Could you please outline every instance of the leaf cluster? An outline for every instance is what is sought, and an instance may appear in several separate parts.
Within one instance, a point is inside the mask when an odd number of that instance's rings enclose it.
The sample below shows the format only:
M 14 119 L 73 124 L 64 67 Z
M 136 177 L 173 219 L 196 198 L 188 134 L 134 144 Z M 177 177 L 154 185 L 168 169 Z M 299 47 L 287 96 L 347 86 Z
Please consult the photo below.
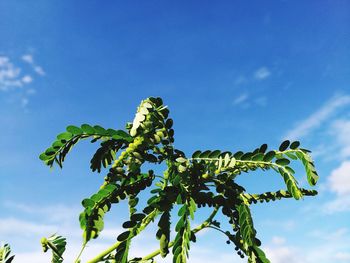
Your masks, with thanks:
M 126 124 L 125 130 L 115 130 L 84 124 L 79 127 L 70 125 L 39 158 L 51 167 L 56 162 L 61 168 L 68 151 L 80 140 L 90 138 L 93 143 L 100 139 L 101 143 L 91 160 L 90 167 L 93 171 L 106 173 L 104 180 L 96 193 L 81 201 L 84 209 L 79 218 L 83 234 L 83 247 L 92 239 L 97 238 L 104 226 L 104 217 L 116 203 L 127 200 L 129 207 L 129 219 L 123 223 L 124 232 L 118 235 L 116 244 L 89 262 L 150 262 L 158 255 L 166 258 L 172 251 L 173 263 L 184 263 L 188 260 L 191 242 L 196 242 L 196 233 L 205 228 L 215 229 L 227 237 L 227 243 L 233 243 L 238 255 L 242 257 L 248 257 L 248 262 L 270 262 L 260 248 L 261 243 L 257 236 L 249 206 L 258 202 L 266 202 L 289 198 L 300 199 L 306 196 L 315 196 L 317 191 L 299 188 L 292 165 L 298 160 L 303 164 L 308 182 L 313 187 L 319 178 L 308 150 L 302 149 L 299 142 L 283 141 L 277 150 L 268 150 L 268 146 L 264 144 L 250 152 L 233 152 L 217 150 L 196 151 L 189 157 L 182 151 L 174 147 L 174 138 L 173 121 L 169 116 L 169 111 L 160 98 L 150 98 L 144 99 L 138 108 L 133 121 Z M 236 176 L 256 170 L 275 170 L 284 181 L 286 188 L 275 192 L 259 193 L 247 193 L 244 188 L 236 183 Z M 156 237 L 159 241 L 159 249 L 147 256 L 129 259 L 129 250 L 132 239 L 143 231 L 151 222 L 155 221 L 158 216 Z M 204 207 L 214 210 L 209 218 L 196 228 L 191 229 L 191 223 L 197 210 Z M 218 210 L 222 212 L 231 226 L 229 230 L 224 231 L 214 218 Z M 163 174 L 157 175 L 151 170 L 143 171 L 146 164 L 163 164 L 167 167 Z M 138 194 L 151 186 L 146 207 L 140 208 Z M 178 208 L 175 230 L 175 238 L 171 242 L 171 220 L 172 210 Z M 60 261 L 62 254 L 55 253 Z

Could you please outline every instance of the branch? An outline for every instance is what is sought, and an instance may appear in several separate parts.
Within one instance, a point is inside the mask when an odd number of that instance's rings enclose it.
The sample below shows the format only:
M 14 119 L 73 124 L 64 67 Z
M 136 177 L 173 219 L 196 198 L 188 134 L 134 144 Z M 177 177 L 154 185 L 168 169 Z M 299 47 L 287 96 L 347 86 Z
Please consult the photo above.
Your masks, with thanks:
M 263 202 L 267 202 L 271 200 L 275 201 L 275 199 L 288 198 L 293 198 L 293 195 L 288 191 L 282 190 L 280 190 L 276 192 L 267 192 L 260 194 L 242 194 L 246 200 L 250 203 L 255 203 L 258 201 Z M 317 191 L 315 190 L 310 190 L 302 188 L 300 188 L 301 193 L 305 196 L 313 196 L 317 195 Z
M 192 230 L 190 231 L 194 233 L 194 234 L 209 226 L 211 223 L 216 214 L 217 214 L 219 208 L 217 205 L 209 217 L 200 225 Z M 143 261 L 149 260 L 160 254 L 160 249 L 159 249 L 155 251 L 146 256 L 141 259 L 141 263 Z M 174 245 L 174 241 L 170 241 L 168 246 L 169 248 L 173 246 Z

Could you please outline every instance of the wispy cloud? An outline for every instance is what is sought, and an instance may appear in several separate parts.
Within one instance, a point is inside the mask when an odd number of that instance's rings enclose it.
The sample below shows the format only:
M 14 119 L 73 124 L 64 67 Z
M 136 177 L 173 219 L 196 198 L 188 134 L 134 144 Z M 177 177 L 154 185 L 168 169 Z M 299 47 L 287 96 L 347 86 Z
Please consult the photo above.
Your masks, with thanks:
M 32 215 L 41 216 L 39 217 L 44 218 L 50 222 L 58 222 L 69 221 L 81 212 L 81 207 L 75 206 L 68 206 L 60 204 L 49 205 L 47 206 L 39 205 L 24 203 L 20 203 L 7 200 L 3 202 L 3 206 L 10 210 L 16 211 L 27 214 Z
M 19 103 L 22 107 L 26 107 L 29 102 L 30 96 L 34 94 L 34 88 L 29 88 L 35 79 L 33 75 L 42 76 L 46 75 L 44 69 L 35 62 L 32 54 L 26 54 L 21 57 L 21 59 L 14 62 L 9 57 L 4 55 L 0 55 L 0 92 L 2 92 L 8 96 L 13 96 L 13 94 L 17 94 L 14 96 L 19 96 Z M 24 63 L 28 64 L 30 68 L 27 67 Z
M 239 106 L 242 108 L 248 108 L 251 106 L 256 106 L 265 107 L 267 104 L 267 99 L 265 96 L 257 97 L 251 96 L 247 93 L 242 93 L 239 95 L 233 100 L 232 105 L 235 106 Z
M 26 54 L 22 56 L 22 60 L 30 64 L 33 64 L 34 62 L 33 56 L 30 54 Z
M 327 161 L 336 161 L 340 164 L 334 168 L 326 179 L 322 188 L 324 192 L 333 193 L 330 197 L 327 202 L 323 203 L 319 211 L 324 214 L 331 214 L 350 211 L 350 135 L 350 121 L 349 117 L 350 95 L 337 95 L 332 98 L 308 117 L 297 125 L 284 136 L 284 138 L 295 139 L 307 138 L 311 143 L 316 145 L 317 158 L 322 158 Z
M 263 80 L 269 77 L 271 74 L 270 70 L 266 67 L 262 67 L 258 69 L 257 69 L 254 74 L 254 78 L 258 80 Z
M 30 65 L 36 73 L 42 76 L 46 75 L 45 74 L 45 72 L 43 68 L 35 63 L 33 56 L 30 54 L 26 54 L 22 56 L 22 60 Z
M 21 69 L 13 64 L 8 57 L 4 56 L 0 56 L 0 91 L 6 91 L 17 88 L 22 87 L 24 83 L 21 78 L 20 73 L 21 73 Z
M 339 196 L 350 195 L 350 161 L 343 161 L 340 166 L 331 172 L 331 174 L 328 179 L 330 190 L 334 192 Z
M 26 75 L 22 77 L 22 82 L 26 84 L 28 84 L 32 82 L 33 80 L 33 79 L 30 75 Z
M 317 110 L 304 120 L 300 121 L 296 126 L 286 133 L 284 137 L 293 140 L 300 139 L 308 135 L 315 129 L 319 127 L 331 117 L 332 117 L 335 112 L 342 107 L 350 104 L 350 96 L 346 95 L 347 96 L 336 96 L 324 104 L 321 108 Z
M 247 101 L 248 97 L 249 97 L 247 93 L 242 93 L 242 94 L 235 98 L 233 102 L 233 105 L 240 105 Z
M 32 234 L 36 234 L 40 233 L 44 234 L 53 232 L 57 231 L 57 227 L 53 225 L 43 224 L 37 224 L 37 223 L 24 220 L 16 218 L 11 217 L 9 218 L 0 218 L 0 233 L 2 237 L 8 235 L 18 235 L 31 236 Z
M 297 263 L 301 262 L 306 263 L 320 263 L 339 262 L 344 263 L 348 262 L 350 245 L 349 247 L 348 229 L 344 228 L 336 229 L 333 232 L 324 230 L 313 231 L 307 234 L 315 238 L 316 242 L 312 242 L 307 245 L 291 244 L 283 237 L 273 237 L 270 243 L 263 247 L 263 249 L 270 260 L 274 263 L 283 263 L 288 262 L 293 263 Z
M 327 202 L 323 205 L 322 210 L 327 214 L 332 214 L 340 212 L 346 212 L 350 211 L 350 161 L 343 161 L 340 166 L 333 170 L 327 180 L 327 189 L 332 192 L 336 194 L 336 198 L 333 200 Z
M 341 158 L 345 159 L 349 157 L 350 157 L 350 119 L 345 119 L 341 118 L 343 119 L 338 119 L 332 122 L 329 128 L 329 133 L 335 140 L 335 144 L 337 147 L 338 156 L 340 155 Z

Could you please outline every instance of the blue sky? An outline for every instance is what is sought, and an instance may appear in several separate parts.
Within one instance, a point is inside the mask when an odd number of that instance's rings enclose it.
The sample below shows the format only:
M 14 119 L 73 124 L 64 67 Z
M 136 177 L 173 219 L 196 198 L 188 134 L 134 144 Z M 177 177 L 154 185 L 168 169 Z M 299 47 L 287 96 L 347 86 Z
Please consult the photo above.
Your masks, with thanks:
M 0 240 L 11 243 L 12 249 L 17 255 L 15 262 L 48 262 L 46 255 L 42 254 L 39 242 L 41 236 L 47 236 L 57 231 L 68 238 L 70 246 L 67 255 L 68 263 L 80 245 L 80 232 L 77 215 L 81 210 L 80 201 L 96 191 L 104 176 L 89 172 L 89 160 L 97 146 L 85 142 L 72 151 L 62 171 L 57 168 L 51 171 L 40 162 L 38 156 L 67 125 L 89 123 L 118 129 L 133 119 L 135 110 L 141 100 L 150 96 L 160 96 L 169 107 L 175 124 L 175 146 L 189 154 L 197 149 L 251 150 L 265 142 L 275 149 L 284 138 L 299 139 L 304 147 L 311 149 L 320 175 L 317 197 L 297 202 L 290 200 L 253 206 L 255 224 L 264 248 L 273 263 L 288 262 L 322 263 L 350 261 L 350 138 L 350 5 L 348 1 L 219 1 L 105 1 L 16 1 L 2 0 L 0 4 L 0 124 L 2 135 L 0 139 Z M 220 262 L 242 262 L 219 234 L 208 231 L 199 236 L 204 240 L 192 245 L 190 263 L 209 262 L 220 257 Z M 125 216 L 123 204 L 108 215 L 105 233 L 88 248 L 85 260 L 114 242 Z M 281 178 L 274 173 L 243 175 L 238 181 L 252 191 L 276 190 L 283 186 Z M 147 254 L 157 247 L 151 231 L 134 243 L 135 256 Z M 301 184 L 306 186 L 303 170 L 299 168 Z

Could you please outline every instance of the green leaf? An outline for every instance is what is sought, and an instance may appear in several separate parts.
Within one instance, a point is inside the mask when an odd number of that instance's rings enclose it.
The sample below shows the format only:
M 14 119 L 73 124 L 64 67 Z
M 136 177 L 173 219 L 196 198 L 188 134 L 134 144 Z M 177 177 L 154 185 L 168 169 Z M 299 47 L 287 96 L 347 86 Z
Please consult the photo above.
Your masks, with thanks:
M 276 153 L 275 151 L 270 151 L 266 153 L 263 159 L 264 162 L 271 162 L 274 157 L 275 157 Z
M 216 150 L 212 152 L 211 152 L 208 157 L 211 158 L 218 158 L 221 153 L 221 151 L 220 150 Z
M 234 158 L 240 160 L 240 159 L 244 153 L 241 151 L 236 152 L 233 156 Z
M 295 141 L 291 143 L 290 148 L 291 149 L 293 150 L 298 148 L 300 146 L 300 142 L 299 141 Z
M 164 258 L 169 252 L 168 245 L 169 247 L 170 235 L 170 223 L 171 225 L 170 218 L 170 211 L 171 207 L 169 207 L 169 209 L 165 211 L 164 212 L 161 217 L 158 223 L 158 230 L 156 234 L 157 238 L 158 239 L 159 239 L 160 244 L 160 248 L 161 256 Z
M 138 221 L 138 222 L 143 220 L 146 216 L 145 214 L 141 213 L 136 213 L 130 216 L 132 217 L 130 219 L 133 221 Z
M 187 210 L 187 205 L 186 204 L 184 205 L 180 208 L 178 212 L 178 216 L 183 216 Z
M 91 126 L 87 124 L 83 124 L 82 126 L 81 124 L 81 128 L 83 132 L 89 135 L 91 135 L 95 134 L 95 129 Z
M 130 233 L 130 231 L 126 231 L 122 233 L 117 237 L 117 239 L 120 243 L 121 242 L 125 240 L 129 237 Z
M 48 249 L 51 249 L 52 251 L 52 263 L 61 263 L 63 262 L 63 258 L 62 256 L 65 251 L 66 243 L 66 239 L 63 237 L 55 234 L 47 238 L 42 238 L 41 241 L 42 246 L 45 253 Z
M 305 151 L 297 151 L 295 154 L 302 162 L 304 166 L 307 176 L 307 178 L 309 185 L 314 186 L 315 186 L 317 182 L 319 177 L 315 168 L 314 163 L 310 155 Z
M 276 162 L 276 164 L 283 166 L 285 166 L 291 163 L 290 162 L 289 160 L 285 158 L 280 158 L 282 159 L 278 159 L 274 162 Z
M 45 152 L 46 156 L 51 156 L 56 154 L 56 150 L 53 148 L 52 147 L 48 148 Z
M 192 158 L 198 158 L 200 156 L 201 152 L 202 151 L 198 150 L 194 152 L 192 156 Z
M 282 142 L 279 148 L 279 151 L 285 151 L 288 147 L 290 145 L 290 141 L 288 140 L 286 140 Z
M 256 154 L 252 157 L 253 162 L 254 161 L 262 161 L 264 157 L 264 154 L 260 152 Z
M 122 228 L 131 228 L 137 225 L 137 221 L 125 221 L 122 226 L 124 227 Z
M 57 139 L 62 140 L 70 140 L 73 136 L 73 134 L 69 132 L 62 132 L 64 133 L 59 133 L 61 134 L 57 135 Z
M 1 244 L 0 249 L 0 262 L 3 263 L 11 263 L 13 260 L 15 256 L 16 255 L 10 255 L 11 253 L 11 249 L 9 244 Z
M 208 158 L 211 152 L 210 150 L 207 150 L 203 152 L 199 155 L 199 158 Z
M 252 253 L 249 257 L 248 263 L 270 263 L 270 262 L 267 258 L 264 252 L 257 246 L 253 246 L 251 247 Z
M 88 207 L 93 207 L 95 205 L 95 201 L 91 199 L 86 198 L 86 200 L 85 198 L 82 202 L 83 207 L 87 208 Z
M 251 160 L 251 159 L 253 155 L 253 154 L 254 153 L 248 152 L 244 154 L 239 158 L 242 160 Z
M 173 262 L 178 263 L 186 263 L 188 256 L 188 249 L 189 251 L 191 233 L 190 224 L 188 217 L 188 212 L 185 212 L 178 222 L 175 228 L 175 230 L 177 233 L 176 238 L 175 236 L 174 244 L 172 252 L 173 252 Z
M 53 148 L 56 150 L 57 150 L 63 146 L 64 144 L 64 142 L 63 142 L 61 140 L 53 142 L 52 147 Z
M 124 241 L 118 247 L 116 251 L 115 258 L 114 262 L 123 263 L 127 263 L 128 261 L 128 254 L 129 246 L 130 242 Z
M 288 190 L 296 200 L 298 200 L 302 197 L 302 193 L 298 187 L 295 179 L 292 174 L 289 173 L 288 170 L 282 169 L 280 167 L 279 172 L 282 175 Z
M 296 157 L 293 153 L 287 152 L 285 152 L 285 155 L 294 160 L 297 160 L 298 159 L 297 156 Z
M 40 160 L 45 161 L 51 158 L 49 157 L 51 156 L 48 156 L 44 153 L 43 153 L 39 155 Z
M 81 135 L 83 132 L 81 128 L 80 130 L 80 128 L 73 125 L 71 125 L 67 127 L 66 130 L 71 133 L 75 135 Z
M 132 142 L 133 141 L 133 137 L 129 135 L 129 134 L 122 130 L 115 130 L 114 135 L 113 133 L 112 138 L 117 140 L 122 139 L 128 142 Z
M 241 231 L 241 236 L 242 234 L 243 239 L 247 244 L 249 246 L 253 246 L 255 243 L 255 239 L 256 231 L 254 228 L 252 219 L 249 206 L 243 203 L 237 206 L 237 210 L 239 214 L 239 223 Z
M 224 159 L 224 167 L 227 167 L 230 161 L 230 154 L 226 153 L 228 154 L 225 154 Z
M 266 144 L 262 144 L 259 149 L 260 154 L 261 153 L 265 153 L 268 147 L 268 145 Z
M 171 129 L 173 125 L 173 120 L 171 119 L 167 119 L 166 124 L 165 122 L 165 126 L 167 129 Z
M 107 131 L 102 127 L 98 125 L 96 125 L 92 128 L 94 128 L 95 132 L 99 135 L 103 136 L 108 135 Z

